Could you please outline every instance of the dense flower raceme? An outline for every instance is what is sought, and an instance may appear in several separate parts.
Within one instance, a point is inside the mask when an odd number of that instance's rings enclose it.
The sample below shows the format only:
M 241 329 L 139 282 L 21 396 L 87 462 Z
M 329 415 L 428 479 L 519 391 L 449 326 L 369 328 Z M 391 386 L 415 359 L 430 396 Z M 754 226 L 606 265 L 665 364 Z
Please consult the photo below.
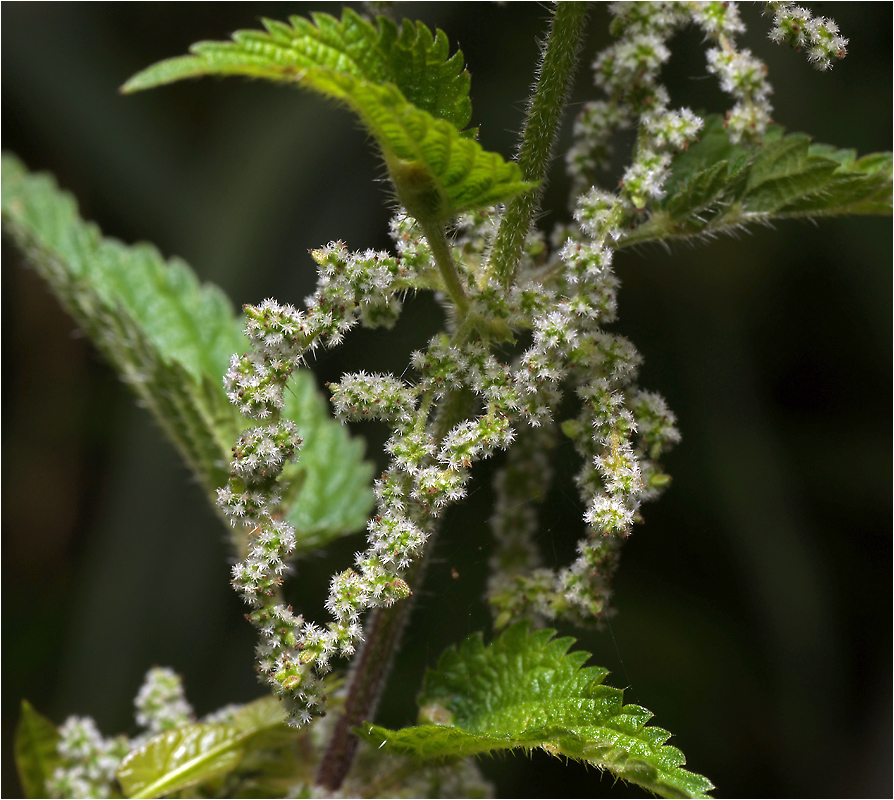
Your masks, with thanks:
M 234 357 L 225 379 L 229 398 L 242 413 L 265 423 L 244 432 L 235 447 L 229 483 L 218 492 L 218 503 L 234 525 L 245 527 L 248 539 L 247 556 L 233 567 L 233 584 L 252 608 L 248 618 L 259 629 L 258 669 L 284 701 L 293 723 L 306 724 L 323 706 L 322 687 L 308 663 L 315 662 L 317 674 L 325 671 L 333 654 L 349 655 L 360 634 L 356 606 L 363 597 L 350 570 L 334 579 L 329 607 L 338 619 L 324 631 L 309 623 L 280 600 L 280 588 L 295 544 L 294 528 L 276 516 L 281 489 L 279 478 L 286 462 L 296 457 L 302 442 L 293 424 L 280 418 L 285 387 L 292 371 L 301 363 L 306 352 L 323 342 L 333 347 L 359 318 L 368 326 L 392 325 L 400 309 L 399 293 L 412 286 L 399 259 L 380 253 L 348 254 L 343 244 L 335 243 L 312 253 L 320 268 L 317 292 L 307 299 L 307 312 L 269 300 L 256 307 L 246 306 L 246 333 L 253 347 L 249 353 Z M 405 584 L 395 578 L 387 583 L 387 598 L 406 596 Z
M 408 571 L 420 557 L 445 507 L 464 497 L 472 465 L 502 449 L 511 451 L 496 479 L 495 549 L 489 595 L 499 627 L 522 615 L 540 621 L 566 618 L 585 624 L 609 612 L 610 582 L 621 544 L 639 518 L 641 503 L 656 497 L 669 481 L 658 460 L 679 438 L 673 415 L 660 396 L 639 389 L 636 380 L 640 357 L 629 341 L 604 329 L 616 318 L 618 281 L 612 269 L 613 252 L 627 227 L 662 197 L 674 154 L 695 141 L 704 122 L 688 108 L 673 109 L 659 78 L 672 35 L 684 25 L 696 24 L 707 37 L 707 68 L 736 102 L 726 118 L 732 140 L 761 138 L 771 117 L 766 67 L 747 50 L 736 50 L 735 39 L 744 29 L 735 3 L 612 3 L 614 43 L 593 62 L 595 80 L 607 96 L 584 107 L 567 163 L 578 188 L 573 227 L 559 229 L 549 249 L 540 233 L 530 234 L 514 284 L 505 288 L 488 270 L 488 251 L 500 219 L 498 211 L 467 214 L 455 222 L 452 265 L 469 305 L 460 316 L 447 300 L 447 330 L 410 358 L 411 380 L 359 372 L 330 385 L 334 410 L 343 420 L 377 420 L 388 426 L 390 465 L 374 485 L 377 507 L 368 525 L 368 548 L 355 556 L 355 564 L 332 578 L 326 607 L 332 618 L 324 627 L 305 620 L 281 601 L 280 589 L 294 543 L 294 530 L 277 516 L 282 467 L 300 451 L 300 433 L 279 417 L 288 376 L 317 345 L 336 345 L 357 321 L 369 327 L 394 325 L 406 291 L 444 288 L 433 254 L 412 217 L 398 213 L 391 227 L 397 253 L 351 252 L 338 242 L 312 252 L 319 271 L 318 287 L 303 312 L 271 300 L 245 309 L 251 353 L 234 357 L 225 380 L 231 402 L 261 425 L 246 431 L 235 448 L 231 479 L 218 495 L 221 508 L 248 536 L 247 556 L 233 568 L 233 583 L 252 607 L 249 617 L 260 631 L 259 670 L 286 702 L 293 724 L 305 724 L 323 708 L 320 678 L 335 656 L 350 656 L 363 635 L 361 613 L 409 597 Z M 572 440 L 583 464 L 575 479 L 585 511 L 577 559 L 561 570 L 544 569 L 535 546 L 536 498 L 543 494 L 550 450 L 560 433 Z M 840 57 L 845 49 L 831 22 L 809 20 L 798 7 L 776 3 L 773 39 L 813 48 L 808 57 L 821 67 L 820 46 Z M 638 134 L 632 161 L 615 193 L 595 188 L 592 175 L 607 157 L 611 135 L 635 122 Z M 555 411 L 570 388 L 579 409 L 570 419 L 556 420 Z M 500 361 L 494 348 L 525 340 L 514 360 Z
M 831 67 L 834 59 L 840 60 L 846 56 L 848 40 L 840 35 L 837 25 L 833 20 L 823 17 L 815 18 L 809 10 L 793 3 L 777 2 L 768 2 L 768 9 L 773 12 L 773 27 L 769 36 L 774 42 L 787 44 L 799 51 L 805 50 L 809 61 L 816 69 L 824 71 Z

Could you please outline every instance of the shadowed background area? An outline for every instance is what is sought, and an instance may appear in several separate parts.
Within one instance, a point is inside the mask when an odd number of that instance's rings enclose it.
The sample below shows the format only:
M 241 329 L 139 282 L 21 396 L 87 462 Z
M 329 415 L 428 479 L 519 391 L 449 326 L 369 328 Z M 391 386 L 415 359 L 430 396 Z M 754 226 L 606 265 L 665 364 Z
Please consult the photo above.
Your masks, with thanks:
M 675 482 L 626 544 L 616 584 L 617 615 L 606 630 L 575 632 L 631 702 L 645 705 L 722 796 L 891 796 L 891 222 L 871 218 L 781 225 L 695 247 L 647 248 L 615 258 L 622 287 L 617 330 L 631 338 L 645 358 L 641 384 L 666 396 L 684 440 L 665 462 Z M 3 255 L 3 796 L 19 796 L 10 738 L 23 697 L 58 724 L 71 713 L 94 715 L 104 733 L 134 732 L 132 699 L 148 667 L 168 664 L 184 676 L 188 696 L 199 714 L 261 694 L 252 670 L 253 633 L 230 586 L 225 533 L 173 449 L 6 242 Z M 250 3 L 6 3 L 2 14 L 3 148 L 17 153 L 31 169 L 51 170 L 104 232 L 128 242 L 146 239 L 187 260 L 203 279 L 219 283 L 238 305 L 271 296 L 297 304 L 315 285 L 309 249 L 340 238 L 352 249 L 387 248 L 388 190 L 365 136 L 348 113 L 306 93 L 238 80 L 190 82 L 127 98 L 116 93 L 125 78 L 158 59 L 183 53 L 192 42 L 314 9 L 338 14 L 338 4 Z M 815 4 L 814 12 L 834 17 L 851 41 L 849 56 L 826 75 L 813 72 L 803 56 L 769 43 L 759 9 L 746 8 L 747 45 L 771 67 L 776 122 L 821 141 L 866 152 L 891 149 L 891 4 Z M 489 550 L 490 465 L 482 465 L 468 501 L 449 515 L 377 720 L 386 725 L 411 724 L 423 672 L 447 645 L 491 624 L 481 599 Z M 472 76 L 473 122 L 485 147 L 511 156 L 548 10 L 538 4 L 406 3 L 403 14 L 443 28 L 464 53 Z M 357 332 L 311 365 L 322 383 L 359 368 L 403 372 L 409 351 L 422 346 L 440 322 L 439 307 L 422 297 L 410 302 L 394 332 Z M 542 754 L 484 761 L 502 796 L 643 796 L 579 766 L 568 767 Z M 581 525 L 570 451 L 564 451 L 544 509 L 540 543 L 547 560 L 569 561 Z M 665 73 L 674 103 L 720 112 L 727 103 L 706 71 L 700 35 L 681 33 Z M 290 595 L 297 608 L 320 618 L 330 573 L 348 565 L 363 539 L 355 536 L 300 565 Z M 574 92 L 576 104 L 597 96 L 587 64 L 608 39 L 606 9 L 597 6 Z M 557 159 L 545 200 L 545 226 L 568 218 L 562 159 Z M 374 458 L 384 432 L 362 427 Z

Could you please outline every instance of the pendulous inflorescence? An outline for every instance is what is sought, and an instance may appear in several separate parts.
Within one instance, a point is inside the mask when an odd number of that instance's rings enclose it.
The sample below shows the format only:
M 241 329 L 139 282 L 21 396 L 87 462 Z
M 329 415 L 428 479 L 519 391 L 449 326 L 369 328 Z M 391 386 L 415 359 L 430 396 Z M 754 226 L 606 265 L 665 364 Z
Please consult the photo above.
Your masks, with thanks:
M 625 542 L 669 483 L 664 457 L 680 440 L 676 418 L 660 394 L 644 389 L 638 379 L 643 359 L 632 342 L 615 330 L 621 284 L 616 273 L 618 252 L 627 245 L 710 235 L 745 223 L 828 213 L 880 213 L 890 209 L 890 153 L 862 157 L 771 128 L 772 105 L 767 66 L 751 51 L 738 45 L 746 31 L 736 2 L 614 2 L 607 5 L 612 41 L 590 64 L 598 97 L 581 106 L 566 159 L 572 190 L 565 221 L 548 233 L 534 226 L 586 19 L 587 3 L 558 4 L 545 42 L 515 163 L 483 150 L 469 127 L 469 75 L 443 33 L 418 24 L 368 23 L 348 8 L 340 21 L 323 13 L 236 33 L 230 43 L 198 42 L 189 56 L 167 60 L 128 81 L 125 92 L 201 74 L 237 74 L 295 83 L 349 105 L 379 146 L 399 204 L 390 225 L 394 251 L 350 251 L 342 241 L 309 253 L 316 264 L 317 286 L 301 308 L 272 299 L 244 307 L 246 351 L 232 356 L 223 383 L 228 401 L 246 420 L 221 481 L 218 434 L 231 428 L 232 413 L 220 413 L 205 367 L 171 355 L 152 338 L 158 332 L 130 310 L 104 303 L 82 312 L 91 332 L 114 351 L 118 368 L 137 375 L 148 402 L 216 496 L 217 506 L 236 531 L 231 583 L 248 606 L 245 616 L 257 631 L 256 668 L 263 684 L 280 699 L 285 723 L 300 728 L 326 715 L 330 692 L 339 717 L 284 739 L 280 706 L 270 696 L 246 706 L 227 706 L 198 721 L 174 670 L 152 667 L 135 698 L 136 735 L 104 738 L 92 718 L 71 716 L 57 731 L 25 706 L 15 742 L 21 779 L 30 793 L 55 797 L 155 796 L 195 789 L 199 794 L 381 795 L 392 789 L 429 796 L 486 795 L 486 782 L 465 756 L 472 751 L 534 742 L 550 753 L 578 757 L 661 794 L 700 796 L 713 787 L 682 769 L 682 753 L 663 744 L 669 734 L 645 725 L 649 712 L 620 706 L 620 692 L 602 692 L 600 668 L 578 669 L 586 654 L 566 654 L 554 630 L 529 633 L 528 626 L 600 624 L 612 615 L 612 582 Z M 440 331 L 409 356 L 400 374 L 376 374 L 362 369 L 326 383 L 335 417 L 384 427 L 386 465 L 372 486 L 375 507 L 351 564 L 330 577 L 323 621 L 307 619 L 287 602 L 284 583 L 295 569 L 296 554 L 350 527 L 356 502 L 368 496 L 354 460 L 347 471 L 291 467 L 301 457 L 305 434 L 286 409 L 292 374 L 319 347 L 337 347 L 355 326 L 393 328 L 408 296 L 431 291 L 444 313 Z M 478 462 L 495 458 L 487 601 L 495 630 L 505 630 L 485 651 L 479 634 L 446 654 L 426 680 L 417 728 L 385 731 L 371 719 L 426 559 L 449 518 L 446 512 L 469 493 Z M 662 80 L 676 33 L 693 27 L 703 38 L 705 78 L 714 78 L 729 100 L 724 118 L 676 106 Z M 98 235 L 90 228 L 59 229 L 74 234 L 57 253 L 58 236 L 13 230 L 71 308 L 93 304 L 110 275 L 91 275 L 83 288 L 68 285 Z M 827 70 L 848 52 L 836 23 L 789 2 L 766 2 L 771 40 L 803 53 L 814 69 Z M 531 706 L 547 711 L 617 694 L 617 708 L 595 709 L 602 729 L 624 730 L 627 739 L 608 754 L 555 735 L 531 739 Z M 230 314 L 186 269 L 171 263 L 177 318 L 193 317 L 196 298 L 214 308 L 210 321 L 229 326 Z M 559 693 L 527 693 L 526 710 L 517 721 L 490 700 L 515 696 L 535 672 L 575 672 L 574 680 Z M 347 484 L 350 510 L 335 524 L 309 525 L 299 535 L 291 521 L 328 508 Z M 576 507 L 578 520 L 541 519 L 541 504 L 558 491 Z M 346 680 L 327 676 L 337 660 L 358 656 Z M 576 551 L 563 562 L 559 547 L 541 554 L 540 541 L 562 539 Z M 633 143 L 624 165 L 610 163 L 619 142 Z M 592 730 L 591 708 L 572 720 L 574 730 Z M 380 743 L 353 759 L 361 738 Z M 467 691 L 472 673 L 485 676 L 475 692 Z M 288 475 L 300 474 L 299 487 L 286 486 Z M 617 180 L 596 178 L 611 166 Z
M 363 638 L 363 613 L 409 598 L 418 565 L 447 507 L 465 496 L 473 465 L 501 451 L 510 451 L 494 482 L 497 502 L 492 524 L 496 543 L 488 592 L 498 628 L 523 616 L 540 623 L 564 618 L 585 625 L 610 614 L 611 580 L 622 544 L 640 519 L 641 504 L 657 497 L 670 481 L 660 461 L 680 437 L 664 399 L 636 383 L 641 358 L 631 342 L 607 329 L 616 319 L 619 284 L 612 259 L 628 228 L 664 196 L 673 157 L 696 140 L 705 122 L 689 108 L 674 108 L 660 77 L 673 35 L 687 24 L 699 27 L 706 39 L 706 68 L 734 102 L 725 119 L 731 140 L 761 140 L 771 119 L 766 66 L 734 41 L 745 29 L 734 2 L 612 3 L 613 42 L 593 63 L 595 81 L 606 95 L 582 108 L 567 164 L 576 189 L 572 225 L 557 227 L 550 246 L 541 232 L 529 232 L 518 265 L 491 265 L 491 248 L 502 220 L 500 208 L 465 214 L 456 219 L 445 246 L 428 240 L 435 228 L 400 211 L 390 225 L 397 255 L 370 251 L 351 253 L 339 242 L 314 251 L 319 283 L 304 312 L 271 300 L 244 309 L 251 352 L 233 358 L 225 381 L 231 402 L 260 425 L 245 431 L 235 447 L 229 484 L 219 491 L 220 507 L 247 536 L 246 555 L 233 567 L 233 583 L 253 610 L 247 615 L 260 632 L 259 671 L 285 701 L 291 723 L 301 726 L 323 710 L 322 678 L 336 656 L 350 656 Z M 281 470 L 301 450 L 300 432 L 280 414 L 289 374 L 319 345 L 335 346 L 357 322 L 369 327 L 394 325 L 407 291 L 435 290 L 445 307 L 445 330 L 410 357 L 409 370 L 399 377 L 357 371 L 329 385 L 334 411 L 343 421 L 377 421 L 387 426 L 389 465 L 375 483 L 376 509 L 367 526 L 367 549 L 355 554 L 354 565 L 332 576 L 326 608 L 331 618 L 325 625 L 305 620 L 283 602 L 280 589 L 294 544 L 294 531 L 278 514 Z M 536 546 L 537 502 L 548 488 L 550 454 L 561 435 L 572 441 L 581 463 L 574 480 L 583 509 L 576 559 L 565 567 L 544 568 Z M 776 16 L 772 39 L 812 47 L 810 59 L 821 66 L 820 46 L 845 50 L 830 22 L 807 20 L 797 6 L 771 4 Z M 610 156 L 613 134 L 632 126 L 637 133 L 632 158 L 615 192 L 598 187 L 594 175 Z
M 264 423 L 244 431 L 233 450 L 229 483 L 218 491 L 218 504 L 234 526 L 242 527 L 247 536 L 246 556 L 233 567 L 232 582 L 252 609 L 247 617 L 261 634 L 256 654 L 259 672 L 282 698 L 293 723 L 304 724 L 323 709 L 324 698 L 317 674 L 326 671 L 331 654 L 348 655 L 359 634 L 355 618 L 343 615 L 327 630 L 322 632 L 283 603 L 280 590 L 295 543 L 295 529 L 277 514 L 282 487 L 280 477 L 285 464 L 297 457 L 302 441 L 294 423 L 281 417 L 285 387 L 293 370 L 301 364 L 306 353 L 322 343 L 333 347 L 358 320 L 369 326 L 392 325 L 400 309 L 399 293 L 412 286 L 405 280 L 407 271 L 396 258 L 373 251 L 350 255 L 342 243 L 334 243 L 312 253 L 319 266 L 318 290 L 308 299 L 306 313 L 269 299 L 257 307 L 245 306 L 246 333 L 253 350 L 233 359 L 224 380 L 229 399 L 245 415 Z M 332 590 L 351 597 L 353 583 L 343 575 Z M 392 586 L 392 593 L 400 594 L 400 586 Z M 315 661 L 316 673 L 308 666 Z

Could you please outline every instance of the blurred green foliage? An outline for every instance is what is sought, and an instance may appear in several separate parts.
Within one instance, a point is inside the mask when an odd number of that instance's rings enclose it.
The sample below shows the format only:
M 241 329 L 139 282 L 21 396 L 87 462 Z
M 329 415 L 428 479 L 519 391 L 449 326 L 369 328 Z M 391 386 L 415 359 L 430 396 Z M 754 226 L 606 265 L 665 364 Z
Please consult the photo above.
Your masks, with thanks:
M 645 248 L 618 256 L 621 331 L 645 356 L 642 385 L 663 393 L 679 418 L 683 441 L 667 461 L 675 483 L 626 545 L 616 586 L 619 613 L 607 631 L 576 633 L 628 699 L 652 708 L 699 771 L 731 796 L 883 796 L 891 793 L 891 221 L 872 218 L 789 224 L 701 247 Z M 151 664 L 169 665 L 184 675 L 188 695 L 200 713 L 261 694 L 252 670 L 253 633 L 230 586 L 226 534 L 170 446 L 15 253 L 4 245 L 3 730 L 7 743 L 23 697 L 57 723 L 72 712 L 92 714 L 106 734 L 133 729 L 131 699 Z M 125 99 L 116 90 L 125 79 L 150 63 L 270 17 L 320 10 L 338 14 L 339 4 L 249 3 L 6 3 L 2 28 L 3 148 L 15 151 L 31 169 L 50 169 L 79 199 L 84 216 L 123 241 L 148 240 L 182 257 L 241 304 L 270 296 L 296 303 L 312 290 L 314 273 L 307 249 L 341 238 L 353 249 L 387 247 L 388 196 L 376 158 L 348 114 L 310 95 L 258 84 L 201 81 Z M 747 45 L 770 66 L 777 123 L 826 143 L 865 153 L 891 149 L 891 4 L 816 3 L 815 12 L 834 17 L 851 41 L 848 58 L 827 74 L 814 73 L 802 56 L 765 40 L 767 20 L 746 6 Z M 468 502 L 451 511 L 377 721 L 393 727 L 414 721 L 414 688 L 445 646 L 490 623 L 480 598 L 489 548 L 489 472 L 482 470 Z M 406 4 L 403 13 L 444 29 L 465 54 L 472 76 L 473 119 L 484 147 L 511 156 L 547 14 L 538 4 Z M 421 299 L 410 304 L 395 332 L 364 332 L 311 365 L 322 382 L 354 368 L 403 372 L 408 351 L 426 342 L 440 311 Z M 640 796 L 582 769 L 539 757 L 484 762 L 508 796 Z M 726 102 L 706 74 L 699 35 L 686 33 L 665 73 L 674 102 L 720 112 Z M 541 544 L 547 557 L 566 561 L 582 523 L 567 486 L 574 469 L 569 448 L 545 507 Z M 360 540 L 347 541 L 302 565 L 291 601 L 319 616 L 330 573 L 348 563 Z M 585 64 L 608 39 L 604 10 L 596 9 L 573 101 L 597 96 Z M 545 195 L 546 226 L 567 216 L 561 160 Z M 10 745 L 3 752 L 3 795 L 19 794 Z M 381 445 L 382 432 L 368 425 L 371 454 Z

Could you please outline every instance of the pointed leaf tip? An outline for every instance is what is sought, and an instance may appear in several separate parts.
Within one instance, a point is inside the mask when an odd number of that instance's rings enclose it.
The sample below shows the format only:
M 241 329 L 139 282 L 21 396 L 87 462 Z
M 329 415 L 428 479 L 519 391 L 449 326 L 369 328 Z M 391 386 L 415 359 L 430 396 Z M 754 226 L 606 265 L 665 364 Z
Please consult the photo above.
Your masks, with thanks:
M 375 26 L 347 8 L 340 21 L 326 14 L 316 14 L 309 20 L 293 16 L 288 24 L 264 20 L 266 31 L 237 31 L 229 42 L 199 42 L 191 48 L 192 54 L 162 61 L 133 76 L 121 89 L 126 94 L 202 75 L 240 75 L 302 86 L 346 105 L 357 114 L 378 143 L 402 204 L 411 214 L 426 222 L 443 222 L 458 214 L 503 202 L 517 194 L 532 190 L 536 186 L 523 180 L 519 166 L 483 149 L 466 128 L 471 115 L 470 80 L 459 51 L 450 57 L 447 37 L 440 31 L 433 35 L 422 23 L 397 25 L 381 17 Z
M 57 746 L 60 736 L 55 726 L 47 719 L 38 713 L 27 700 L 22 700 L 21 712 L 14 738 L 14 752 L 17 771 L 25 796 L 29 798 L 49 797 L 47 782 L 60 762 L 57 752 Z

